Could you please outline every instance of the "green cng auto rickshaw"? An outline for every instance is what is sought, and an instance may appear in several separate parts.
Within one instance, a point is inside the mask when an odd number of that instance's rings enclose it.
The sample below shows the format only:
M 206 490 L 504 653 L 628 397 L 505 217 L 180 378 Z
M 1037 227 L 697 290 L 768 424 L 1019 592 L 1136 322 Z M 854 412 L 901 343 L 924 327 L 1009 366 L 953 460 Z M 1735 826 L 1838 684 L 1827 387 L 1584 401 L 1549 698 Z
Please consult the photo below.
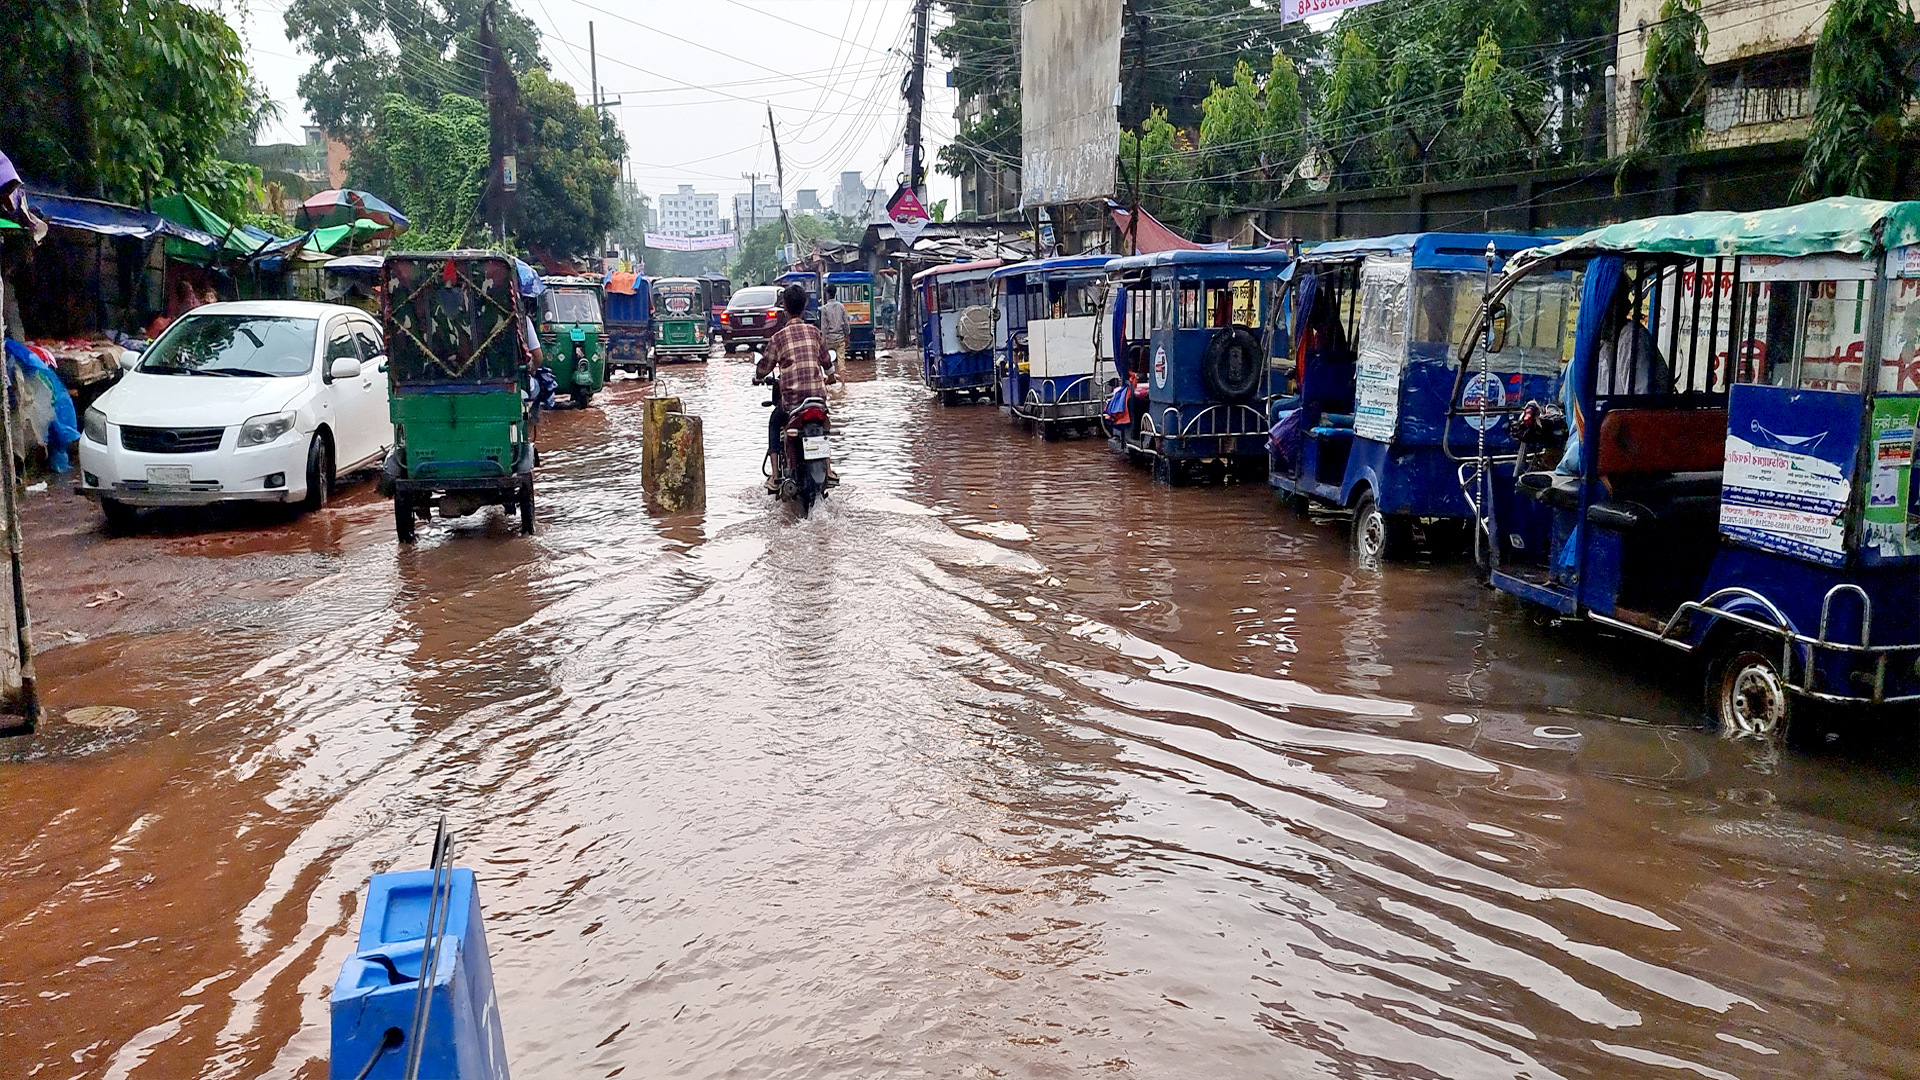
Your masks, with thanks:
M 546 288 L 539 298 L 539 331 L 545 365 L 555 378 L 558 392 L 568 394 L 576 407 L 585 407 L 605 383 L 603 284 L 599 279 L 581 276 L 554 276 L 541 279 Z
M 657 359 L 707 359 L 711 349 L 709 283 L 695 278 L 660 278 L 653 282 L 656 337 L 655 354 Z
M 534 531 L 533 471 L 535 456 L 528 398 L 521 392 L 535 359 L 527 339 L 530 315 L 543 284 L 529 267 L 505 255 L 479 251 L 391 254 L 383 267 L 383 309 L 394 445 L 380 486 L 394 496 L 396 532 L 402 543 L 414 540 L 416 521 L 438 509 L 443 518 L 469 515 L 489 504 L 519 512 L 522 534 Z

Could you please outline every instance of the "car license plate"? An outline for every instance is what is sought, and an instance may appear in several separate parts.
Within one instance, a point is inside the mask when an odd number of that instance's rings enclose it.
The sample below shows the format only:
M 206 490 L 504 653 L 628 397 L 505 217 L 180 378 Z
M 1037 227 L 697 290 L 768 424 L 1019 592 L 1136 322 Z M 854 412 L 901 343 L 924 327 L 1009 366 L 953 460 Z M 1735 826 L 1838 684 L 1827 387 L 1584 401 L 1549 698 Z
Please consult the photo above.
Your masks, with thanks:
M 184 488 L 190 485 L 191 477 L 191 469 L 187 466 L 148 466 L 147 471 L 147 481 L 150 486 L 161 487 L 177 487 Z
M 827 437 L 823 436 L 803 437 L 802 444 L 802 455 L 805 460 L 813 460 L 824 459 L 830 456 Z

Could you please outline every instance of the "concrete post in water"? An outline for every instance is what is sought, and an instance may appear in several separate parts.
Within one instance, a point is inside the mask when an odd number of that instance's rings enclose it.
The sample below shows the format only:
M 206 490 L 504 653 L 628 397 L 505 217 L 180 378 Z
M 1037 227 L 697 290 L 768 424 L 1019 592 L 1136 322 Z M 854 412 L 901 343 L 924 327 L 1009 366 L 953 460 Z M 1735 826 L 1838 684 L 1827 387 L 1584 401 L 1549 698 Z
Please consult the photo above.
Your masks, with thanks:
M 705 489 L 703 429 L 700 417 L 682 413 L 679 398 L 654 398 L 644 401 L 642 480 L 648 498 L 664 510 L 675 511 L 705 508 Z

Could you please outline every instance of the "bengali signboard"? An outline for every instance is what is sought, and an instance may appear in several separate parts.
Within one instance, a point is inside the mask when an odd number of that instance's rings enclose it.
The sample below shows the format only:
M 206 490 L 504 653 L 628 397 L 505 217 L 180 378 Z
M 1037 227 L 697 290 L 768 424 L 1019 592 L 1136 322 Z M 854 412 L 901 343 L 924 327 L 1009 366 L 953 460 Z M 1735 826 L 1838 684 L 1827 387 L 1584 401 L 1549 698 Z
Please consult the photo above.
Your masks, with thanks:
M 1752 546 L 1831 566 L 1845 564 L 1845 517 L 1859 442 L 1860 402 L 1857 396 L 1843 393 L 1794 390 L 1760 385 L 1735 385 L 1729 397 L 1730 425 L 1725 450 L 1720 525 L 1722 534 Z M 1911 457 L 1910 427 L 1907 456 Z
M 1285 23 L 1322 16 L 1335 16 L 1345 11 L 1377 2 L 1377 0 L 1282 0 L 1281 6 L 1282 18 Z
M 1916 538 L 1913 477 L 1916 424 L 1920 419 L 1920 397 L 1876 397 L 1870 424 L 1873 441 L 1870 476 L 1864 518 L 1863 548 L 1887 559 L 1920 554 L 1920 538 Z

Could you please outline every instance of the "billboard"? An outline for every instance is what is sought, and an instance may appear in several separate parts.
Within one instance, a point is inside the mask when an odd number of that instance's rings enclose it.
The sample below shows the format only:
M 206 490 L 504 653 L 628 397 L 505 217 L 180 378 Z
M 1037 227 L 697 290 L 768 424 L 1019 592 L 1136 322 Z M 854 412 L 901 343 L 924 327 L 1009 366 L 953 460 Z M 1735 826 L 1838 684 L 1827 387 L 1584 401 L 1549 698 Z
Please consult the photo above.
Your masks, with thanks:
M 647 232 L 644 238 L 645 246 L 656 250 L 677 251 L 704 251 L 731 248 L 735 246 L 735 234 L 731 232 L 695 237 L 686 237 Z
M 1118 133 L 1116 106 L 1119 83 L 1122 0 L 1032 0 L 1021 5 L 1022 201 L 1026 207 L 1102 199 L 1114 194 Z

